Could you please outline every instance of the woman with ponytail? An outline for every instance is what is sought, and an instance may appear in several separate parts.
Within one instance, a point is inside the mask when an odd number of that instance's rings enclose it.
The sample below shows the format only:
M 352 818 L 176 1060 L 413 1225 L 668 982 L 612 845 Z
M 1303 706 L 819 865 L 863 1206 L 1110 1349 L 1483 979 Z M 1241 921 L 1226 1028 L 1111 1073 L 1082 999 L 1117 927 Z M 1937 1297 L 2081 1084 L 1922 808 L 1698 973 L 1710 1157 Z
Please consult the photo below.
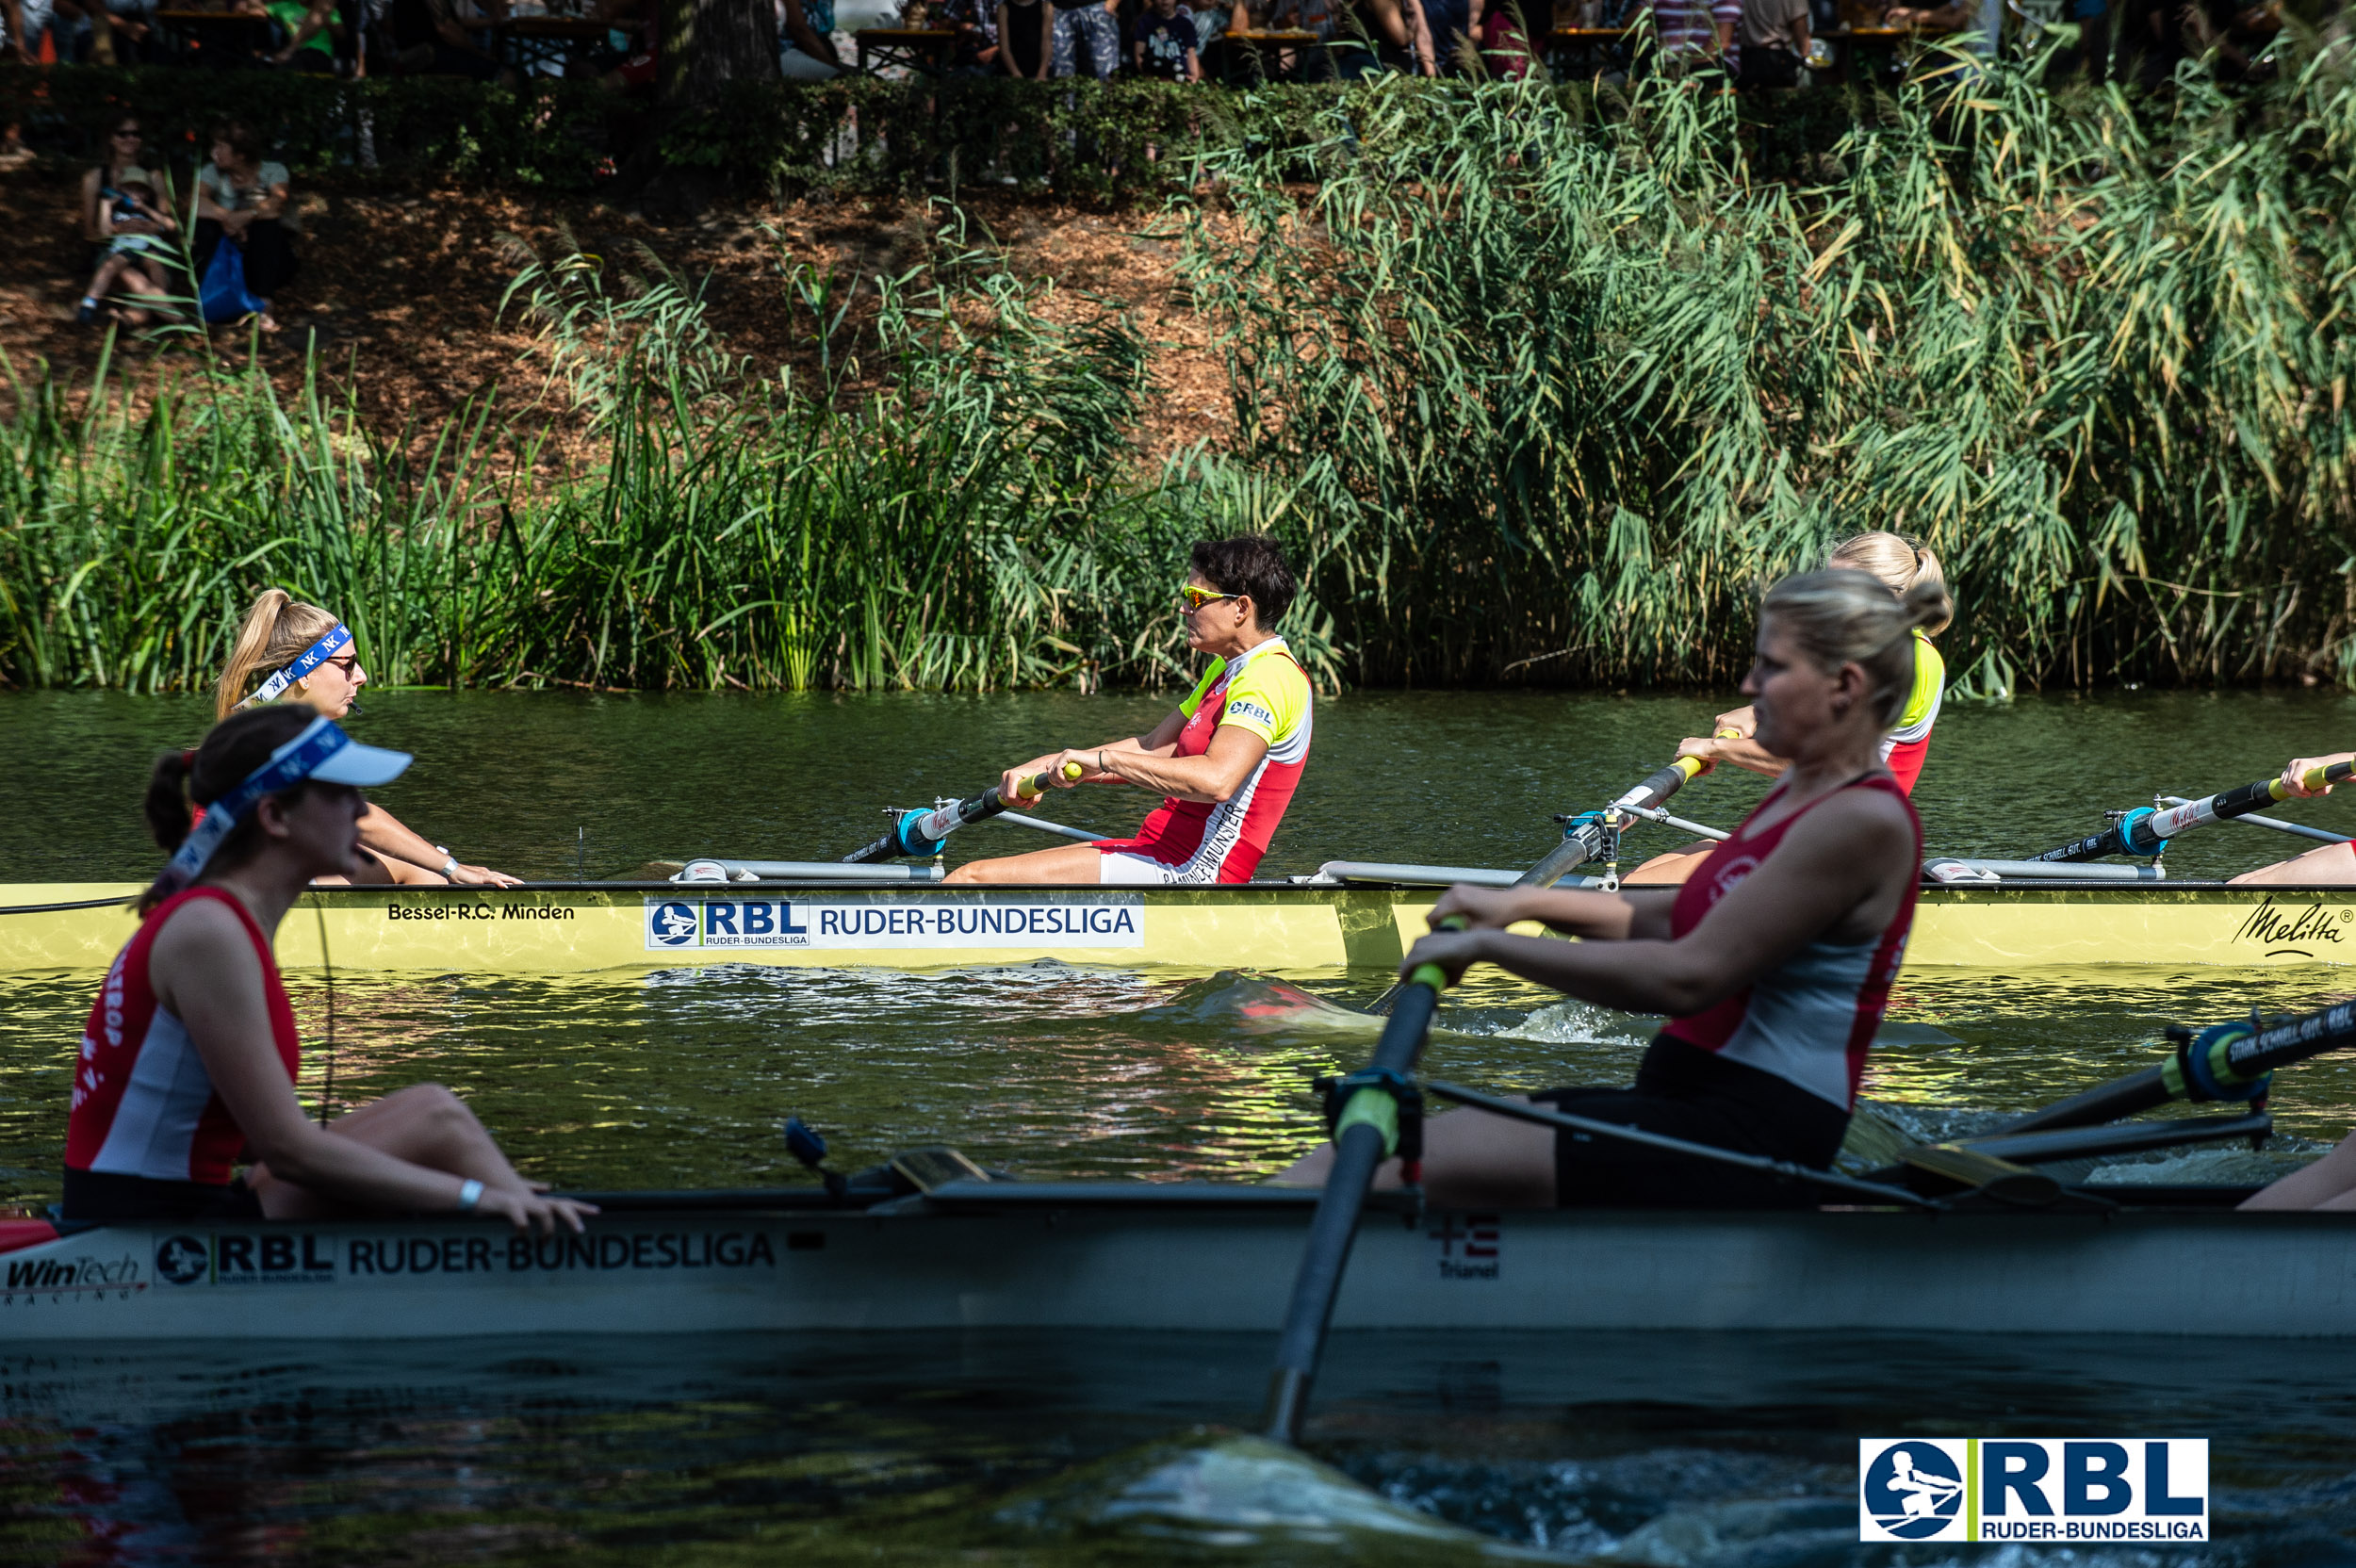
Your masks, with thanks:
M 301 1049 L 292 1010 L 274 964 L 271 939 L 287 909 L 313 879 L 349 874 L 360 852 L 361 789 L 389 782 L 408 767 L 408 755 L 355 744 L 330 720 L 297 703 L 242 711 L 218 724 L 198 748 L 159 758 L 147 791 L 144 814 L 172 860 L 139 903 L 141 925 L 109 969 L 88 1021 L 75 1064 L 65 1162 L 64 1215 L 74 1220 L 293 1218 L 348 1210 L 495 1213 L 520 1229 L 580 1228 L 591 1206 L 548 1196 L 519 1176 L 466 1106 L 440 1085 L 414 1085 L 320 1126 L 308 1119 L 295 1093 Z
M 1483 962 L 1595 1004 L 1670 1019 L 1646 1053 L 1632 1088 L 1572 1087 L 1531 1096 L 1568 1113 L 1742 1152 L 1828 1169 L 1841 1145 L 1870 1048 L 1905 952 L 1921 873 L 1921 824 L 1880 751 L 1913 683 L 1915 630 L 1946 616 L 1944 591 L 1920 582 L 1902 600 L 1863 572 L 1824 570 L 1786 579 L 1765 596 L 1745 694 L 1754 698 L 1758 742 L 1784 766 L 1781 781 L 1681 887 L 1590 890 L 1454 887 L 1437 903 L 1432 921 L 1462 916 L 1470 928 L 1427 936 L 1408 954 L 1401 974 L 1433 962 L 1452 978 Z M 1816 1192 L 1710 1161 L 1468 1110 L 1433 1118 L 1425 1128 L 1422 1179 L 1430 1203 L 1450 1210 L 1562 1205 L 1752 1207 L 1814 1204 Z M 1288 1179 L 1309 1185 L 1323 1182 L 1331 1147 L 1305 1160 Z M 1529 920 L 1584 939 L 1575 942 L 1515 935 L 1508 928 Z
M 338 721 L 355 710 L 355 698 L 368 678 L 358 663 L 351 631 L 326 610 L 295 600 L 282 589 L 263 590 L 245 615 L 231 653 L 215 687 L 217 718 L 282 700 L 297 700 Z M 362 853 L 352 882 L 512 887 L 518 879 L 479 865 L 463 864 L 447 848 L 433 843 L 372 804 L 366 808 L 360 825 Z
M 1943 697 L 1944 665 L 1931 640 L 1952 624 L 1952 605 L 1914 630 L 1914 671 L 1904 706 L 1884 742 L 1883 760 L 1909 795 L 1919 779 Z M 1925 547 L 1893 533 L 1876 531 L 1855 535 L 1836 546 L 1827 557 L 1826 568 L 1862 571 L 1903 598 L 1920 586 L 1945 598 L 1943 571 L 1936 556 Z M 1710 738 L 1689 738 L 1679 745 L 1677 756 L 1694 756 L 1710 764 L 1725 762 L 1770 776 L 1779 776 L 1787 765 L 1757 743 L 1755 710 L 1747 707 L 1719 715 Z

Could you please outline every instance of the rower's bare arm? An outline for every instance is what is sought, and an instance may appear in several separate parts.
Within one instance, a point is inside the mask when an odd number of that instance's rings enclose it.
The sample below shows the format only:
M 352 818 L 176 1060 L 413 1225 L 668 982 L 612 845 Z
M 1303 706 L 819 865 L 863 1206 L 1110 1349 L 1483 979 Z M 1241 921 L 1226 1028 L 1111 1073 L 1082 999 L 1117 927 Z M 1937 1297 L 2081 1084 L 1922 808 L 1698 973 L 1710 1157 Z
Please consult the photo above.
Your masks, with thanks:
M 2286 792 L 2292 797 L 2304 798 L 2329 794 L 2332 787 L 2327 784 L 2312 789 L 2306 786 L 2303 776 L 2314 771 L 2356 760 L 2356 753 L 2341 753 L 2311 758 L 2295 758 L 2285 767 L 2281 777 Z
M 1429 918 L 1434 926 L 1451 915 L 1463 915 L 1475 929 L 1502 929 L 1522 922 L 1535 922 L 1568 936 L 1613 940 L 1665 935 L 1675 890 L 1626 890 L 1610 894 L 1590 890 L 1525 888 L 1490 889 L 1459 884 L 1444 894 Z
M 150 952 L 150 975 L 160 1003 L 182 1021 L 219 1096 L 254 1153 L 275 1175 L 325 1194 L 379 1208 L 445 1212 L 459 1207 L 461 1178 L 394 1158 L 350 1139 L 335 1137 L 307 1119 L 273 1046 L 260 964 L 242 924 L 232 911 L 213 900 L 193 901 L 174 911 Z
M 1897 803 L 1877 792 L 1847 792 L 1823 803 L 1795 825 L 1765 864 L 1722 897 L 1694 929 L 1680 940 L 1639 939 L 1610 943 L 1568 943 L 1491 930 L 1439 934 L 1418 942 L 1402 966 L 1403 973 L 1421 961 L 1437 962 L 1453 976 L 1473 962 L 1489 962 L 1586 1001 L 1633 1012 L 1687 1014 L 1738 993 L 1816 939 L 1857 939 L 1886 927 L 1913 872 L 1911 829 Z
M 460 863 L 452 873 L 444 874 L 445 855 L 438 847 L 410 829 L 375 803 L 366 803 L 357 827 L 362 846 L 388 858 L 398 859 L 443 876 L 457 885 L 507 887 L 516 885 L 520 879 L 481 866 Z
M 1192 758 L 1139 752 L 1113 752 L 1106 757 L 1111 772 L 1126 782 L 1184 800 L 1219 805 L 1230 799 L 1260 764 L 1270 747 L 1259 734 L 1235 725 L 1219 725 L 1204 754 Z

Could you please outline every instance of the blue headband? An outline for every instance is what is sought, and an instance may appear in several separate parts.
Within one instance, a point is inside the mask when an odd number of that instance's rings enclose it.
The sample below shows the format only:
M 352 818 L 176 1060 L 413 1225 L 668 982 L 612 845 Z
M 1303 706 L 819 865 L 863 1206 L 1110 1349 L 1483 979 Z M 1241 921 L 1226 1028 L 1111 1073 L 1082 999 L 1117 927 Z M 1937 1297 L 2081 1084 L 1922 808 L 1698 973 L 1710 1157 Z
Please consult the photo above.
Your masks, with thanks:
M 167 894 L 191 885 L 221 844 L 263 795 L 286 790 L 312 776 L 317 770 L 353 743 L 335 724 L 321 716 L 290 742 L 275 750 L 267 761 L 232 791 L 205 806 L 205 815 L 173 854 L 158 882 Z
M 237 705 L 238 709 L 274 701 L 295 683 L 305 678 L 352 643 L 352 633 L 340 622 L 289 664 L 274 674 L 254 694 Z

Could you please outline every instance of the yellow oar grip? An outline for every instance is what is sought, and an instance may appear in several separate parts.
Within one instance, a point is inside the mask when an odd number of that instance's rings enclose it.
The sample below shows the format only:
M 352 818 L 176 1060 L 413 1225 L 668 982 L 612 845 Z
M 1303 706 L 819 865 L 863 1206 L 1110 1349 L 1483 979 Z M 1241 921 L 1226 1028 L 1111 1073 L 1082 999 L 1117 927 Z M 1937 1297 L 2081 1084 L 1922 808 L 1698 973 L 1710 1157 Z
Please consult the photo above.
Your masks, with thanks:
M 1714 739 L 1742 739 L 1745 738 L 1741 730 L 1728 727 L 1716 731 Z
M 1016 787 L 1017 797 L 1026 800 L 1036 798 L 1043 793 L 1049 776 L 1043 772 L 1017 778 Z M 1087 770 L 1077 761 L 1066 761 L 1061 771 L 1065 778 L 1074 780 L 1080 778 Z
M 1677 758 L 1673 765 L 1681 772 L 1689 781 L 1700 774 L 1707 765 L 1701 759 L 1690 756 Z
M 1426 986 L 1436 993 L 1444 991 L 1448 984 L 1445 971 L 1434 963 L 1426 963 L 1416 967 L 1408 976 L 1408 984 Z M 1465 916 L 1453 915 L 1442 921 L 1433 929 L 1441 931 L 1461 931 L 1468 927 L 1469 922 Z

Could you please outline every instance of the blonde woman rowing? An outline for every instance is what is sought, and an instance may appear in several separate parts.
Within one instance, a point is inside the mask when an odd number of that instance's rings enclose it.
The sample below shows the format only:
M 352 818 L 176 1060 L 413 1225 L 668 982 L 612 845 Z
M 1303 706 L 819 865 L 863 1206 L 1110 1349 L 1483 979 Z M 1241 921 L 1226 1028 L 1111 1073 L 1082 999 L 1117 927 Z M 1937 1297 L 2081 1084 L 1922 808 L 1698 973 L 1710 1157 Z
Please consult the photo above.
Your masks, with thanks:
M 309 708 L 293 703 L 241 712 L 216 726 L 198 748 L 159 758 L 146 792 L 145 817 L 171 861 L 138 905 L 143 923 L 107 972 L 77 1051 L 64 1164 L 64 1216 L 71 1220 L 293 1218 L 340 1211 L 473 1212 L 552 1233 L 560 1224 L 578 1232 L 594 1206 L 548 1196 L 518 1174 L 467 1107 L 440 1085 L 413 1085 L 320 1126 L 308 1119 L 295 1091 L 301 1050 L 293 1011 L 273 961 L 271 940 L 285 913 L 312 879 L 349 872 L 356 856 L 362 788 L 389 782 L 409 765 L 407 755 L 359 745 Z M 207 808 L 192 828 L 191 806 Z
M 216 685 L 217 717 L 283 700 L 302 701 L 331 719 L 342 719 L 354 710 L 355 698 L 368 678 L 359 664 L 352 633 L 334 614 L 272 587 L 259 595 L 243 620 L 233 651 Z M 519 879 L 482 866 L 463 863 L 444 846 L 431 842 L 373 804 L 366 804 L 359 818 L 361 853 L 351 874 L 323 875 L 322 883 L 512 886 Z
M 1910 632 L 1946 614 L 1944 592 L 1920 583 L 1902 601 L 1865 574 L 1826 570 L 1784 580 L 1765 596 L 1746 694 L 1754 697 L 1759 743 L 1786 766 L 1780 783 L 1680 888 L 1598 890 L 1453 888 L 1432 917 L 1465 916 L 1472 928 L 1425 937 L 1409 955 L 1403 973 L 1429 961 L 1453 975 L 1485 962 L 1593 1004 L 1668 1017 L 1629 1087 L 1567 1087 L 1531 1097 L 1570 1113 L 1748 1153 L 1827 1168 L 1838 1152 L 1910 927 L 1922 859 L 1920 822 L 1881 756 L 1881 743 L 1913 683 L 1918 646 Z M 1814 1203 L 1808 1190 L 1677 1154 L 1464 1110 L 1432 1119 L 1425 1132 L 1423 1182 L 1432 1203 L 1446 1210 L 1573 1205 L 1744 1207 Z M 1280 1180 L 1322 1184 L 1330 1144 Z M 1584 939 L 1571 943 L 1509 931 L 1528 920 Z M 1396 1161 L 1377 1180 L 1397 1184 Z

